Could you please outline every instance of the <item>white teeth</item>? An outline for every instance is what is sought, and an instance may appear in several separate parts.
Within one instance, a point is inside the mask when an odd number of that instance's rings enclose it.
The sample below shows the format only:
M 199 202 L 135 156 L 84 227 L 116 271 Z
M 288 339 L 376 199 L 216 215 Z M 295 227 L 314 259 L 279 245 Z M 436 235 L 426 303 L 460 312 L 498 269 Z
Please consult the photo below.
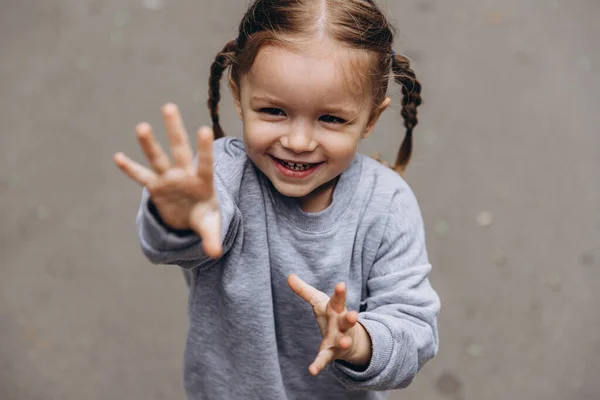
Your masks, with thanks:
M 305 164 L 290 162 L 282 160 L 278 160 L 280 163 L 290 169 L 298 171 L 303 171 L 308 169 L 312 167 L 314 165 L 312 164 Z

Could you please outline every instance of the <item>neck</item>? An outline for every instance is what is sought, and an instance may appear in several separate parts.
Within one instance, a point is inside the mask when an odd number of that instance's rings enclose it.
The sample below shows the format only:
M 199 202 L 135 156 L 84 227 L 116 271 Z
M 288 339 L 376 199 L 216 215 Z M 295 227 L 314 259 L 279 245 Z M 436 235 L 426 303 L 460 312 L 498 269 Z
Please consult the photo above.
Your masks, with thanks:
M 298 203 L 303 211 L 309 213 L 316 213 L 325 210 L 332 202 L 334 189 L 338 181 L 339 177 L 336 178 L 317 188 L 306 196 L 298 198 Z

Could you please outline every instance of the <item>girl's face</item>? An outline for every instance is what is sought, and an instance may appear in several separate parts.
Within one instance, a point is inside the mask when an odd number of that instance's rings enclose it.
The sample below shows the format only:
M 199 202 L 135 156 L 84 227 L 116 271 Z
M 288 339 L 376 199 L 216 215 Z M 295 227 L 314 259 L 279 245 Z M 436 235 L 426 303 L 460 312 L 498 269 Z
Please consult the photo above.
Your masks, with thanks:
M 369 135 L 379 115 L 391 101 L 387 97 L 374 118 L 372 112 L 371 89 L 365 84 L 362 90 L 357 90 L 346 77 L 352 55 L 345 49 L 327 40 L 311 46 L 306 46 L 300 51 L 292 51 L 279 46 L 268 45 L 261 48 L 250 71 L 241 78 L 239 89 L 232 85 L 238 113 L 243 122 L 244 140 L 248 155 L 254 163 L 270 180 L 276 189 L 283 195 L 298 198 L 303 209 L 309 213 L 324 210 L 330 203 L 336 178 L 349 166 L 357 152 L 359 141 Z M 360 74 L 365 71 L 353 71 Z

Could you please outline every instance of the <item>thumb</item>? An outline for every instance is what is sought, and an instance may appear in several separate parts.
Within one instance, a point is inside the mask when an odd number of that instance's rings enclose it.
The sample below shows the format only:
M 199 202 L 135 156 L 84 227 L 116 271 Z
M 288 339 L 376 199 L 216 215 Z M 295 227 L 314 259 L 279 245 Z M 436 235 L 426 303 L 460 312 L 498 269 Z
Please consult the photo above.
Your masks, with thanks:
M 215 259 L 222 255 L 221 228 L 221 216 L 217 205 L 214 202 L 198 203 L 192 210 L 190 217 L 190 227 L 202 238 L 204 252 L 210 257 Z

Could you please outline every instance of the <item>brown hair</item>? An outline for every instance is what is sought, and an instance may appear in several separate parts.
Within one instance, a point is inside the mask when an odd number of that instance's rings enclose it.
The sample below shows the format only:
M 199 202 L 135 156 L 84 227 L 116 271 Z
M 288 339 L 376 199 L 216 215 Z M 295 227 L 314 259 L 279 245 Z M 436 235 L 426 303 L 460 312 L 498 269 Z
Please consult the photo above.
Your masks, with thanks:
M 370 57 L 370 70 L 368 75 L 373 92 L 374 115 L 377 107 L 385 98 L 390 76 L 402 86 L 402 115 L 406 129 L 406 133 L 395 163 L 393 169 L 402 174 L 410 160 L 412 149 L 412 132 L 417 123 L 417 108 L 421 103 L 421 86 L 411 68 L 407 58 L 392 51 L 395 32 L 373 0 L 255 0 L 244 16 L 239 26 L 238 38 L 227 43 L 217 55 L 211 67 L 208 107 L 210 111 L 215 138 L 223 137 L 224 133 L 219 122 L 220 81 L 225 70 L 230 67 L 230 80 L 239 87 L 240 77 L 250 70 L 261 46 L 268 43 L 291 45 L 287 38 L 310 37 L 323 30 L 332 38 L 355 49 L 365 50 Z

